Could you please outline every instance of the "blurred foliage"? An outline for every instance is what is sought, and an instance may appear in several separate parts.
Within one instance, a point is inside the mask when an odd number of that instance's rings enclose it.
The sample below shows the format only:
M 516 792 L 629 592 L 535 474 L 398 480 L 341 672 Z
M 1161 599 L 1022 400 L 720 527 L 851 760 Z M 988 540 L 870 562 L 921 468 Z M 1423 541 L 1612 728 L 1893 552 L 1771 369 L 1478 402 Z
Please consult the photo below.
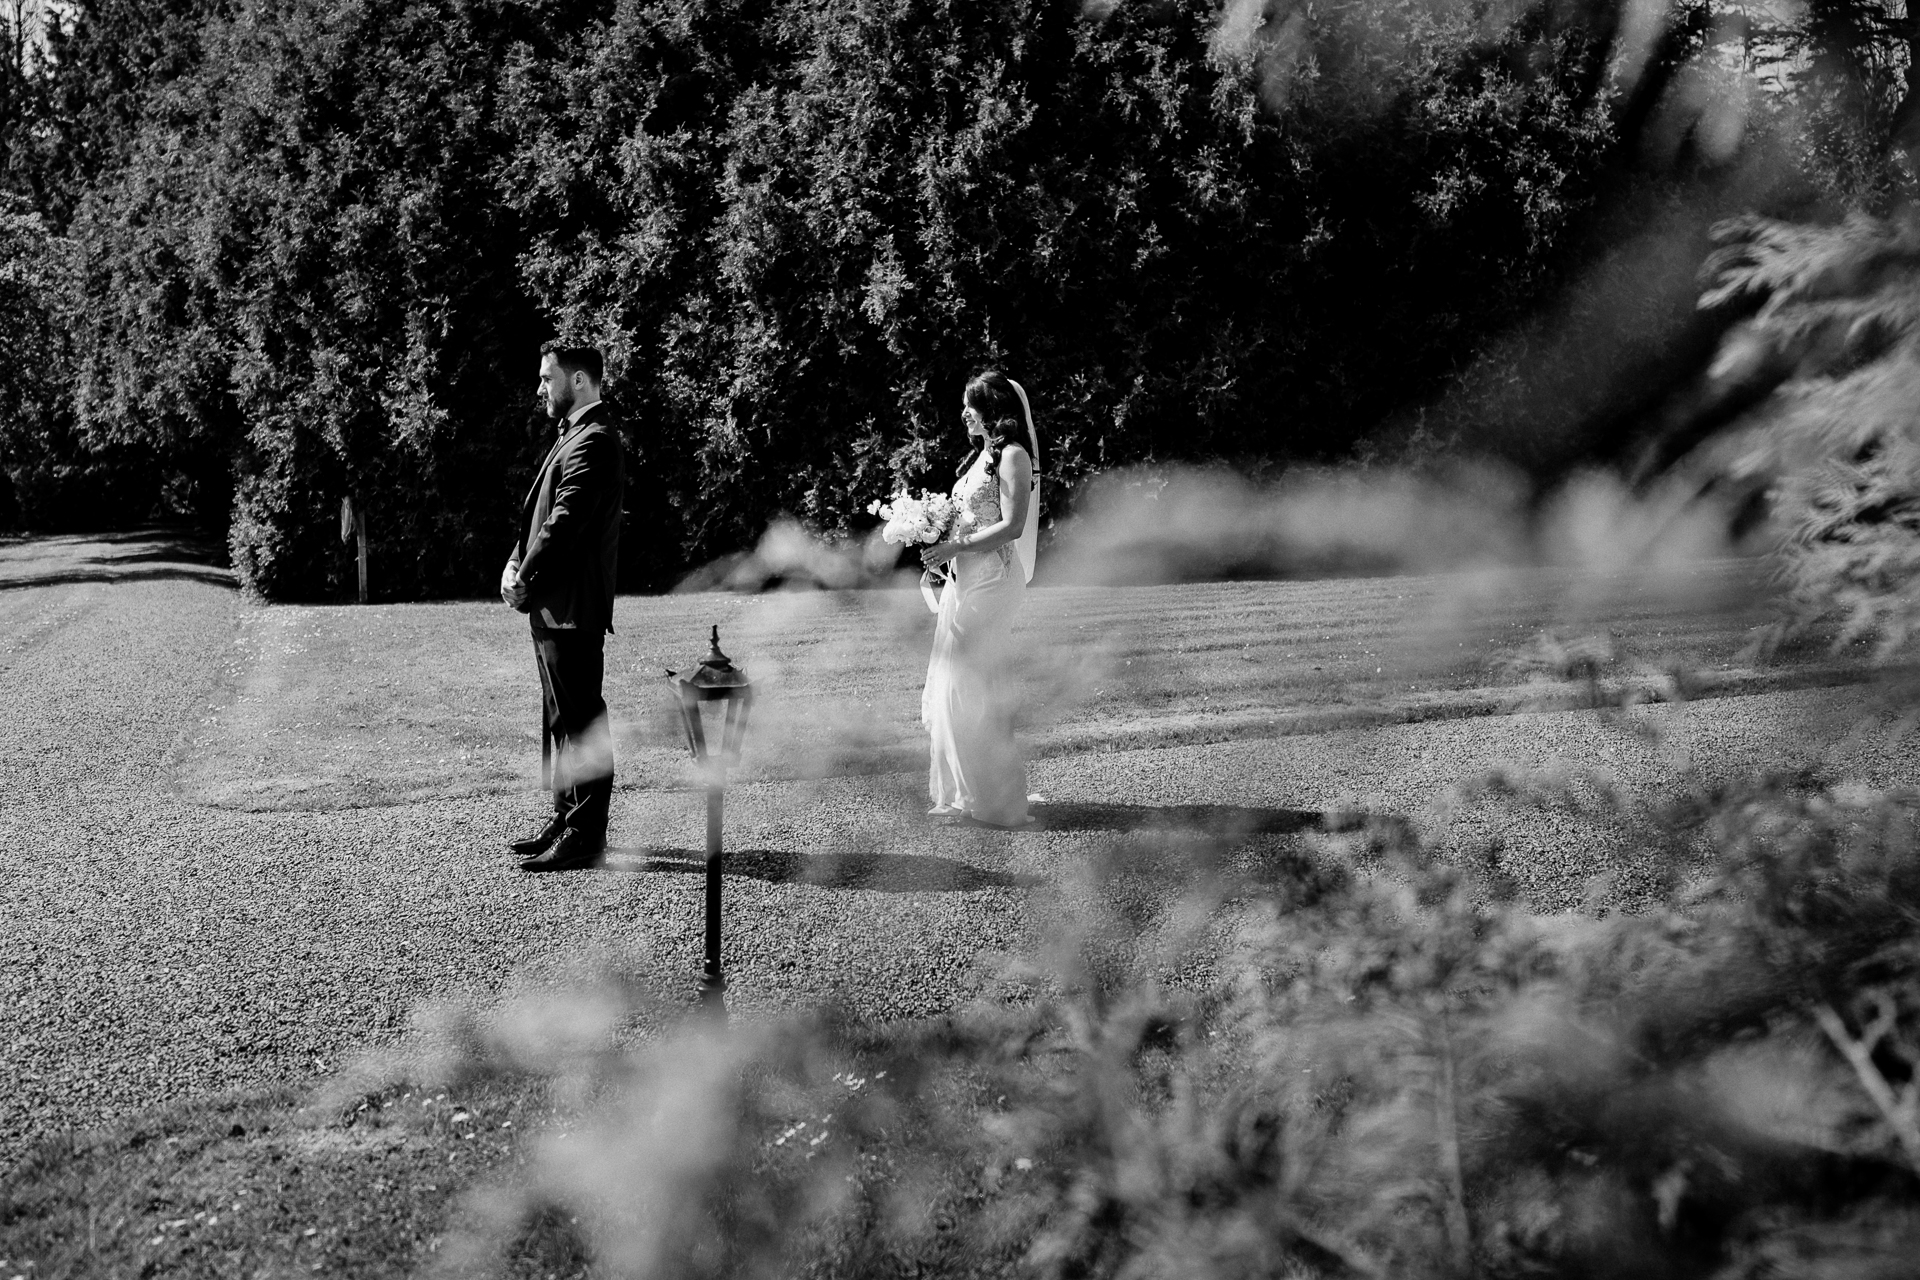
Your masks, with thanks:
M 1801 625 L 1832 617 L 1842 622 L 1836 644 L 1870 638 L 1884 658 L 1909 645 L 1920 627 L 1920 380 L 1920 228 L 1908 214 L 1889 221 L 1858 214 L 1837 225 L 1806 225 L 1748 217 L 1720 227 L 1721 247 L 1706 264 L 1702 305 L 1744 316 L 1729 330 L 1708 373 L 1713 397 L 1742 407 L 1741 428 L 1700 451 L 1709 475 L 1762 493 L 1785 533 L 1781 572 Z
M 994 995 L 940 1022 L 873 1026 L 842 1018 L 683 1033 L 631 1051 L 606 1047 L 623 1003 L 608 991 L 536 1002 L 444 1028 L 440 1054 L 407 1070 L 442 1082 L 501 1070 L 554 1077 L 568 1110 L 518 1181 L 487 1193 L 485 1221 L 448 1255 L 475 1269 L 512 1255 L 528 1268 L 587 1255 L 596 1275 L 1464 1276 L 1825 1277 L 1903 1275 L 1918 1235 L 1920 1060 L 1920 814 L 1913 797 L 1762 776 L 1734 786 L 1683 785 L 1636 820 L 1642 838 L 1672 878 L 1633 914 L 1536 915 L 1510 900 L 1497 858 L 1474 870 L 1436 861 L 1403 824 L 1357 820 L 1323 838 L 1319 851 L 1249 861 L 1230 838 L 1117 847 L 1084 897 L 1093 906 L 1036 961 L 1006 970 Z

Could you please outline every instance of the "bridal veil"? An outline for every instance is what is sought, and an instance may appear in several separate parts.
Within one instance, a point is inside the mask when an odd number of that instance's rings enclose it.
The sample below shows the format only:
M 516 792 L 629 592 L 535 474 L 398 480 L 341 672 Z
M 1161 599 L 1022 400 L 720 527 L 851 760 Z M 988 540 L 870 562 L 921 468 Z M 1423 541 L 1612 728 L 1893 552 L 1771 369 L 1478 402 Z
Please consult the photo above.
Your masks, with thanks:
M 1024 526 L 1015 544 L 1025 580 L 1030 582 L 1035 570 L 1040 499 L 1040 454 L 1029 400 L 1021 384 L 1009 378 L 1008 381 L 1020 399 L 1029 435 L 1033 473 L 1032 490 Z

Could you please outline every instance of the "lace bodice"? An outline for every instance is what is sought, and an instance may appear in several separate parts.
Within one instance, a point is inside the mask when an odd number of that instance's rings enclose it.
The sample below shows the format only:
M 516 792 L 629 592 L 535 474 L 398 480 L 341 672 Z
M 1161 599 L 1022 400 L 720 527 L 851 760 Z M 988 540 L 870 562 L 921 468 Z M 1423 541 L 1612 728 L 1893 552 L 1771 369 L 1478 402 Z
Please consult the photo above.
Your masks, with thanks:
M 965 472 L 954 485 L 952 495 L 959 509 L 956 518 L 955 535 L 964 535 L 997 523 L 1002 519 L 997 475 L 986 474 L 984 456 Z
M 953 529 L 948 536 L 956 539 L 1000 522 L 1003 517 L 999 476 L 988 472 L 984 451 L 953 486 L 952 496 L 958 508 Z M 1017 553 L 1013 543 L 1005 543 L 990 552 L 978 553 L 996 558 L 1004 566 L 1013 567 Z M 1035 502 L 1038 494 L 1038 478 L 1036 474 L 1033 484 Z

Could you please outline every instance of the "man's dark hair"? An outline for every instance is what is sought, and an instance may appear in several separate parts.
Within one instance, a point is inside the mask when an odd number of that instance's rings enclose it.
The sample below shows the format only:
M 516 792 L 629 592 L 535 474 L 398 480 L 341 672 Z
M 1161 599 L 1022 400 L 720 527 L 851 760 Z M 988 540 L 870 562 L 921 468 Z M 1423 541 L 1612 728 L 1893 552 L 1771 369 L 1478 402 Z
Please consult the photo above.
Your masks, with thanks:
M 551 356 L 561 370 L 570 376 L 573 372 L 584 372 L 596 387 L 604 382 L 604 362 L 602 354 L 597 348 L 591 347 L 550 344 L 542 349 L 542 356 Z

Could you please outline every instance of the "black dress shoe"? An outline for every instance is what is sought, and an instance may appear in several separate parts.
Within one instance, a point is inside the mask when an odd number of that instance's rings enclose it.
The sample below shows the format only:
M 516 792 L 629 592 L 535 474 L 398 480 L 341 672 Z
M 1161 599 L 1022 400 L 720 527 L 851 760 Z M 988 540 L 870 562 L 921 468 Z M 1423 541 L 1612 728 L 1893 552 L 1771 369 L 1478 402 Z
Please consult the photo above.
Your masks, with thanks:
M 567 828 L 549 850 L 520 864 L 520 870 L 530 872 L 561 871 L 592 868 L 601 865 L 604 853 L 604 840 L 576 828 Z
M 509 847 L 514 854 L 521 857 L 530 857 L 543 853 L 557 841 L 566 828 L 563 815 L 556 814 L 547 825 L 534 835 L 512 841 Z

